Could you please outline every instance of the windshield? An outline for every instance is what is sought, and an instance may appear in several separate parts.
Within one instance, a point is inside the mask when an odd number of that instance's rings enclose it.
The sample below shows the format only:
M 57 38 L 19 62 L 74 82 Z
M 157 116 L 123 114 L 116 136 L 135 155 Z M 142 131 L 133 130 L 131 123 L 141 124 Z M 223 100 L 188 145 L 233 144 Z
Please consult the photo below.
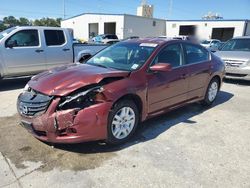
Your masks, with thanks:
M 109 68 L 114 68 L 114 69 L 130 71 L 138 69 L 143 65 L 152 53 L 157 45 L 158 44 L 150 43 L 136 43 L 124 42 L 120 42 L 104 49 L 89 60 L 85 63 L 87 64 Z
M 234 39 L 230 40 L 225 44 L 224 45 L 221 50 L 222 51 L 250 51 L 250 39 Z
M 12 27 L 12 28 L 7 29 L 1 32 L 0 33 L 0 40 L 11 32 L 15 29 L 16 29 L 16 27 Z

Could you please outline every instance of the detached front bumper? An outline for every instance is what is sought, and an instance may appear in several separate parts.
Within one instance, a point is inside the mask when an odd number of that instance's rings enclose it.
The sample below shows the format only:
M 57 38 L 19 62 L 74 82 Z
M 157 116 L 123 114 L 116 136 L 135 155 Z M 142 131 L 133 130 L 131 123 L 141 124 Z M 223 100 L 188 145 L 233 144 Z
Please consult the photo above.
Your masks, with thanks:
M 232 67 L 228 66 L 227 65 L 226 70 L 225 78 L 232 79 L 246 80 L 250 81 L 250 67 Z
M 107 127 L 108 115 L 110 110 L 112 106 L 112 102 L 106 102 L 98 103 L 80 110 L 75 109 L 56 111 L 60 98 L 56 98 L 51 101 L 49 106 L 46 111 L 42 114 L 37 116 L 30 117 L 26 116 L 19 112 L 21 116 L 21 124 L 32 134 L 38 139 L 46 142 L 57 143 L 78 143 L 88 141 L 102 140 L 107 138 Z

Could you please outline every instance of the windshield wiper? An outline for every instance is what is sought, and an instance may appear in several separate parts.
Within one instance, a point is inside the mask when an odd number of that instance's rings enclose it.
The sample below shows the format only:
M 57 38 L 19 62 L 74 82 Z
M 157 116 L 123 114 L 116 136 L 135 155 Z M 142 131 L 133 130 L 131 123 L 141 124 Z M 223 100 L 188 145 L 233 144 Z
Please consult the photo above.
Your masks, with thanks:
M 106 66 L 101 64 L 89 64 L 91 65 L 100 67 L 105 68 L 110 68 Z

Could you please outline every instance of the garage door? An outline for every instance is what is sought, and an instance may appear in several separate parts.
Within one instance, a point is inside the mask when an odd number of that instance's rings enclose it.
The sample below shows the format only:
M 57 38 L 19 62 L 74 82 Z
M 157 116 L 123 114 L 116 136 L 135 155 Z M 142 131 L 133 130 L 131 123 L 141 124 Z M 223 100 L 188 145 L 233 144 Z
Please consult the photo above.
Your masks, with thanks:
M 234 32 L 235 28 L 213 28 L 212 31 L 212 39 L 217 39 L 222 41 L 226 41 L 232 38 L 233 38 L 234 34 Z

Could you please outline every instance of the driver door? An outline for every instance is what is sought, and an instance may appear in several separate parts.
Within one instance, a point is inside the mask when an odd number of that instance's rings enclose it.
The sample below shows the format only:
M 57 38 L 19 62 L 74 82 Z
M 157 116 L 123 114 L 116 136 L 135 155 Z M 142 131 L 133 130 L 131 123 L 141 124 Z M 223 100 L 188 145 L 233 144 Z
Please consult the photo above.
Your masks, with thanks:
M 149 72 L 147 76 L 148 88 L 148 112 L 153 113 L 161 110 L 166 108 L 170 108 L 180 104 L 187 100 L 188 84 L 188 68 L 185 66 L 183 66 L 184 62 L 183 55 L 183 51 L 180 43 L 174 43 L 176 44 L 171 44 L 163 48 L 158 54 L 153 62 L 151 66 L 158 63 L 168 63 L 172 65 L 172 70 L 168 72 Z

